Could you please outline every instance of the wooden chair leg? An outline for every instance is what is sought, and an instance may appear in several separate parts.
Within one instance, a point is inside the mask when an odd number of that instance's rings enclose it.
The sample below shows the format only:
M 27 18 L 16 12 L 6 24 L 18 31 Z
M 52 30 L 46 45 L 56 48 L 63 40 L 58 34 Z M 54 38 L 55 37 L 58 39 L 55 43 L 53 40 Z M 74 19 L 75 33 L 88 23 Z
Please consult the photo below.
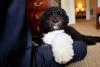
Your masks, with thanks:
M 96 18 L 96 29 L 99 29 L 99 24 L 100 26 L 99 21 L 99 15 L 97 15 Z

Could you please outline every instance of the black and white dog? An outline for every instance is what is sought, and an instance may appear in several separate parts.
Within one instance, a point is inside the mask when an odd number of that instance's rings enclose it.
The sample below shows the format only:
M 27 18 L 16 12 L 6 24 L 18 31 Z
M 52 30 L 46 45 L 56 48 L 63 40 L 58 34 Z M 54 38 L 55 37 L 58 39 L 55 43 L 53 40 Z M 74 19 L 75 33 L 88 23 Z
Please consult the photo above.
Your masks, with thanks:
M 98 42 L 100 42 L 100 37 L 96 36 L 89 36 L 81 34 L 76 30 L 72 27 L 70 26 L 68 26 L 69 20 L 69 18 L 66 13 L 64 9 L 57 7 L 52 7 L 50 8 L 45 12 L 41 18 L 41 29 L 40 29 L 43 35 L 42 37 L 43 43 L 44 43 L 48 44 L 52 46 L 53 56 L 55 57 L 55 61 L 61 64 L 61 63 L 65 63 L 72 59 L 74 55 L 73 47 L 72 43 L 73 45 L 73 41 L 82 41 L 88 45 L 93 45 L 97 43 Z
M 69 18 L 66 13 L 64 9 L 57 7 L 52 7 L 50 8 L 45 12 L 41 18 L 41 32 L 47 34 L 45 33 L 51 32 L 55 30 L 64 30 L 65 33 L 70 35 L 74 41 L 80 40 L 83 41 L 88 45 L 92 45 L 98 43 L 96 42 L 100 42 L 100 37 L 96 36 L 89 36 L 81 34 L 76 30 L 72 27 L 67 25 L 69 22 Z

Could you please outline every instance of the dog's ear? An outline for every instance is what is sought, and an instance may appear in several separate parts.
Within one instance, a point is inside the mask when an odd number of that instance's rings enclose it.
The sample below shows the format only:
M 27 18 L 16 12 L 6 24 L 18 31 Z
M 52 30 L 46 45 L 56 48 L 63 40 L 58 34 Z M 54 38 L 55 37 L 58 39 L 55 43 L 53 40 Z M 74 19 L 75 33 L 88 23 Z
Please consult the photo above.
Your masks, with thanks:
M 69 18 L 65 10 L 61 8 L 61 14 L 64 19 L 64 23 L 66 26 L 69 22 Z
M 48 24 L 47 20 L 48 19 L 45 14 L 41 17 L 40 22 L 41 29 L 40 27 L 40 32 L 45 33 L 49 32 L 50 31 L 49 26 L 49 22 Z

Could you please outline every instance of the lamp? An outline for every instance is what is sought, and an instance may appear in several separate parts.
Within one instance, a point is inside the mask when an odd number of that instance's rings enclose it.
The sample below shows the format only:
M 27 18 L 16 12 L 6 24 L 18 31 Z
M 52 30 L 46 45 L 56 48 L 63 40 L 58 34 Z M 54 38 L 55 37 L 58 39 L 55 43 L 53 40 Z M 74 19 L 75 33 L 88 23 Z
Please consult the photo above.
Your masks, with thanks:
M 80 2 L 78 5 L 78 11 L 82 11 L 82 4 Z

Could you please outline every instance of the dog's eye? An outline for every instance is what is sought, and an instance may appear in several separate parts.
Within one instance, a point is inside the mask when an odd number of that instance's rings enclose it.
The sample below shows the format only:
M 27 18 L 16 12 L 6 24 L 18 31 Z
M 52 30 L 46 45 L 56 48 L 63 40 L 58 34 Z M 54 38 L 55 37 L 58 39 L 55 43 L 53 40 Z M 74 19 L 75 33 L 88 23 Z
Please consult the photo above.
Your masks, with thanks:
M 54 14 L 52 13 L 54 12 L 50 12 L 50 15 Z
M 60 15 L 60 12 L 57 12 L 58 15 Z

